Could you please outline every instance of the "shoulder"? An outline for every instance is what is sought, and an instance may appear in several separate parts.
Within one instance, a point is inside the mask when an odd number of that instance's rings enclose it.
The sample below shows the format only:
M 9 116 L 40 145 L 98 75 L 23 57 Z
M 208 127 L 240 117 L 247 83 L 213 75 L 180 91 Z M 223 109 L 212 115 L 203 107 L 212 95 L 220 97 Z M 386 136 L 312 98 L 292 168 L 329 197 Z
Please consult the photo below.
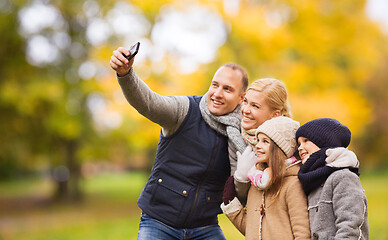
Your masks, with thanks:
M 203 96 L 197 96 L 193 95 L 191 96 L 186 96 L 187 99 L 192 103 L 199 104 Z
M 352 172 L 348 169 L 342 169 L 334 172 L 328 177 L 327 182 L 340 183 L 338 182 L 349 181 L 359 181 L 359 179 L 358 175 Z
M 291 165 L 286 168 L 285 176 L 286 178 L 291 177 L 297 177 L 298 173 L 300 169 L 301 163 L 300 161 L 297 162 Z
M 352 172 L 348 169 L 342 169 L 334 172 L 330 175 L 324 184 L 323 188 L 327 190 L 330 189 L 335 193 L 342 194 L 346 192 L 347 193 L 353 195 L 357 193 L 363 193 L 363 188 L 359 179 L 358 175 Z
M 301 195 L 305 196 L 303 189 L 296 172 L 296 174 L 288 175 L 285 177 L 282 185 L 283 193 L 284 193 L 289 196 L 297 195 Z M 296 169 L 299 169 L 299 166 L 295 166 Z
M 301 188 L 301 185 L 297 175 L 300 168 L 300 164 L 294 164 L 294 165 L 287 167 L 286 170 L 284 177 L 283 183 L 283 187 L 287 189 L 290 188 Z
M 171 96 L 169 97 L 174 98 L 178 105 L 178 109 L 182 108 L 186 111 L 182 111 L 187 113 L 188 108 L 189 110 L 190 104 L 191 101 L 189 96 Z

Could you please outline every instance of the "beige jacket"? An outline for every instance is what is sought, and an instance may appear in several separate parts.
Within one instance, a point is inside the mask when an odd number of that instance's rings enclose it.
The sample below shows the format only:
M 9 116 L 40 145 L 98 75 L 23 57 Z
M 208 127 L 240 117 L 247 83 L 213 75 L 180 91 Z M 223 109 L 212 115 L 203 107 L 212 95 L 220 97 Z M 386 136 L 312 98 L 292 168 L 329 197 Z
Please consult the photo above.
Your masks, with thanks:
M 287 168 L 285 178 L 279 195 L 275 201 L 271 201 L 272 197 L 269 193 L 264 193 L 264 215 L 262 219 L 261 234 L 261 239 L 267 240 L 276 239 L 288 240 L 289 239 L 310 239 L 310 234 L 309 219 L 307 207 L 307 200 L 297 176 L 300 167 L 300 163 L 291 166 Z M 243 208 L 237 198 L 227 205 L 222 204 L 221 207 L 224 212 L 237 229 L 249 240 L 260 239 L 259 233 L 260 231 L 260 207 L 262 203 L 263 195 L 263 191 L 251 185 L 248 195 L 246 208 Z

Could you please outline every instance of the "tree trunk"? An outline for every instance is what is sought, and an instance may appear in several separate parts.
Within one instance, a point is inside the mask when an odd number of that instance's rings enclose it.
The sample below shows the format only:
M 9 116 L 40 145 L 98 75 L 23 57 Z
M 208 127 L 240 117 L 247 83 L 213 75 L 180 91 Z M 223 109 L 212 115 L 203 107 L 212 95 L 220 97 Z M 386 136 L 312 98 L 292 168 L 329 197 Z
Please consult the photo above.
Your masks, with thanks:
M 80 188 L 81 174 L 81 170 L 80 165 L 76 159 L 76 155 L 78 144 L 75 140 L 64 140 L 63 144 L 65 151 L 65 165 L 56 167 L 53 172 L 54 179 L 56 183 L 56 189 L 54 197 L 54 200 L 59 201 L 71 202 L 78 201 L 82 200 L 83 195 Z

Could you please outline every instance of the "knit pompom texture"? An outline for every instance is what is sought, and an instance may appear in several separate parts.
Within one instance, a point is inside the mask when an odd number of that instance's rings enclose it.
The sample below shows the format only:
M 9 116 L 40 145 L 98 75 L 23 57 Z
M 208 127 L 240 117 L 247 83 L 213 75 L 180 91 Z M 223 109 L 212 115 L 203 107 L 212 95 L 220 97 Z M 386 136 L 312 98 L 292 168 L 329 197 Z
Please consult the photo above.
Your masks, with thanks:
M 285 153 L 288 158 L 292 156 L 296 150 L 296 141 L 295 136 L 296 132 L 300 125 L 299 122 L 296 121 L 284 116 L 279 116 L 266 121 L 256 129 L 256 138 L 259 133 L 263 133 L 269 137 L 276 145 L 280 147 L 283 152 Z

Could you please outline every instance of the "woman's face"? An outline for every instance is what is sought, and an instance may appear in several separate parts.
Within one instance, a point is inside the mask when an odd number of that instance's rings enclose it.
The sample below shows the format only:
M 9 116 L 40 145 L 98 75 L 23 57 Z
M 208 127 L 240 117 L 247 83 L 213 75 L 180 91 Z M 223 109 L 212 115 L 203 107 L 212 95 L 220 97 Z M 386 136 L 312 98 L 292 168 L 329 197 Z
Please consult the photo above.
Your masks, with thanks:
M 271 109 L 268 104 L 263 93 L 253 90 L 248 90 L 244 98 L 244 100 L 241 106 L 242 116 L 242 120 L 241 124 L 242 128 L 247 130 L 256 128 L 266 121 L 272 118 L 280 115 L 280 111 Z

